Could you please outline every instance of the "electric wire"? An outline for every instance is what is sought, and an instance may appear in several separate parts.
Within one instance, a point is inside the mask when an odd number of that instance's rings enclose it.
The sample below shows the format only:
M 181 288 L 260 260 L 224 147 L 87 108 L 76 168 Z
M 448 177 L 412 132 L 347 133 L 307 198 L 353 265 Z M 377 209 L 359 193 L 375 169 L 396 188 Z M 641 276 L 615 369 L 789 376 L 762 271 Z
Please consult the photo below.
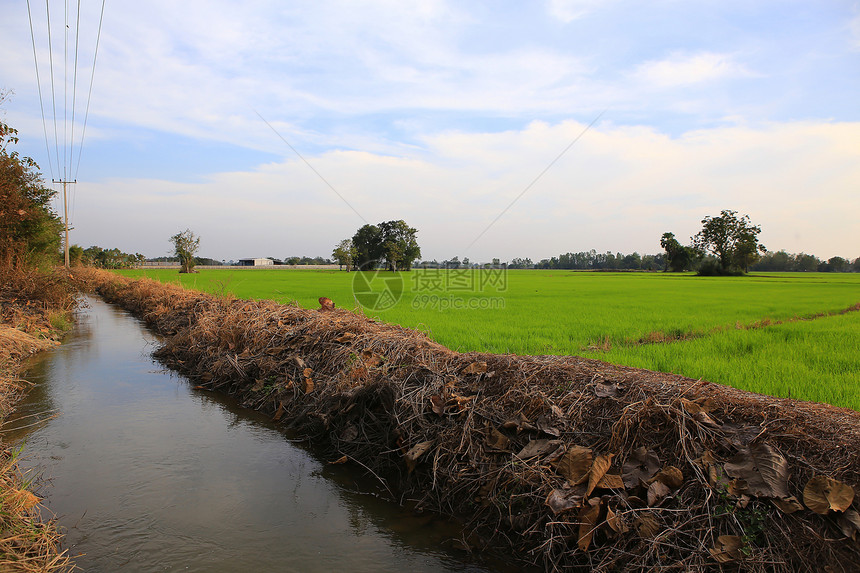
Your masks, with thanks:
M 76 179 L 79 170 L 83 147 L 83 143 L 86 131 L 88 116 L 90 105 L 97 58 L 99 49 L 100 39 L 106 0 L 103 0 L 101 10 L 95 47 L 90 83 L 88 93 L 84 120 L 82 128 L 81 141 L 80 141 L 77 164 L 75 169 L 74 178 Z
M 46 154 L 48 158 L 49 168 L 52 181 L 54 178 L 53 162 L 51 157 L 47 127 L 44 109 L 43 96 L 41 88 L 41 82 L 39 70 L 34 30 L 32 20 L 32 16 L 30 4 L 30 0 L 27 0 L 28 16 L 30 28 L 36 74 L 42 121 L 46 147 Z
M 76 107 L 78 58 L 79 50 L 80 24 L 80 0 L 78 0 L 77 5 L 75 36 L 74 65 L 72 95 L 71 130 L 69 143 L 70 147 L 70 164 L 73 160 L 74 154 L 75 130 L 75 119 Z
M 52 41 L 50 17 L 49 0 L 46 0 L 46 10 L 48 41 L 48 48 L 50 67 L 52 106 L 53 116 L 55 149 L 57 168 L 58 174 L 60 170 L 59 149 L 56 104 L 56 92 L 54 78 Z
M 68 44 L 69 24 L 68 13 L 69 1 L 64 1 L 64 56 L 63 79 L 63 173 L 64 181 L 68 181 L 67 172 L 68 130 Z

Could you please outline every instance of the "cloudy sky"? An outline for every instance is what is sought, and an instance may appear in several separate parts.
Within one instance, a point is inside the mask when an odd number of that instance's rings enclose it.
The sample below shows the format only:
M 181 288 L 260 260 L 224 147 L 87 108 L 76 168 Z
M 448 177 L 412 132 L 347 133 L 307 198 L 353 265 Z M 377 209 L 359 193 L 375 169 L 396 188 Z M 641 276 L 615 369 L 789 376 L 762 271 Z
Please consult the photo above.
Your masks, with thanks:
M 684 241 L 699 230 L 701 218 L 729 208 L 749 215 L 763 230 L 761 240 L 770 249 L 854 258 L 860 256 L 860 7 L 859 1 L 610 0 L 480 1 L 336 1 L 106 0 L 94 76 L 92 66 L 102 2 L 83 0 L 80 15 L 63 13 L 67 3 L 49 0 L 52 55 L 44 3 L 0 0 L 0 87 L 15 91 L 0 113 L 20 134 L 19 152 L 37 159 L 47 179 L 76 178 L 71 201 L 72 242 L 158 256 L 170 254 L 169 236 L 188 227 L 201 237 L 201 255 L 222 259 L 259 256 L 330 255 L 333 246 L 365 223 L 402 218 L 418 229 L 423 259 L 547 257 L 571 250 L 660 252 L 659 236 L 669 230 Z M 34 58 L 41 78 L 41 107 Z

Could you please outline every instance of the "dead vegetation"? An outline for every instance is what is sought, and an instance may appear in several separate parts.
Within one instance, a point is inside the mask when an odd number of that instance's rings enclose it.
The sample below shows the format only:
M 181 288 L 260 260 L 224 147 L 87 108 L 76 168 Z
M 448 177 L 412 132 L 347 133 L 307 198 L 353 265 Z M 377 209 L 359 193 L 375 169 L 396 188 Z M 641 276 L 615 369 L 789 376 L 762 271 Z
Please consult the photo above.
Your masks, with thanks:
M 520 558 L 549 570 L 642 571 L 696 570 L 757 571 L 860 571 L 860 522 L 856 492 L 860 482 L 860 414 L 851 410 L 756 395 L 714 384 L 575 357 L 460 354 L 438 345 L 421 333 L 335 309 L 324 312 L 266 302 L 218 298 L 147 280 L 133 281 L 95 270 L 75 273 L 80 283 L 132 311 L 168 339 L 155 355 L 166 364 L 186 374 L 198 388 L 227 392 L 313 439 L 334 462 L 355 463 L 358 470 L 371 472 L 403 501 L 466 520 L 471 535 L 463 543 L 474 551 L 488 546 L 512 548 Z
M 0 428 L 29 385 L 17 375 L 25 357 L 54 346 L 68 323 L 68 314 L 74 306 L 74 293 L 67 276 L 60 273 L 44 273 L 21 266 L 15 266 L 8 262 L 0 265 Z M 61 537 L 53 521 L 41 520 L 39 498 L 30 491 L 31 485 L 19 469 L 20 449 L 12 451 L 3 441 L 0 433 L 0 570 L 19 573 L 68 571 L 72 569 L 69 557 L 60 548 Z

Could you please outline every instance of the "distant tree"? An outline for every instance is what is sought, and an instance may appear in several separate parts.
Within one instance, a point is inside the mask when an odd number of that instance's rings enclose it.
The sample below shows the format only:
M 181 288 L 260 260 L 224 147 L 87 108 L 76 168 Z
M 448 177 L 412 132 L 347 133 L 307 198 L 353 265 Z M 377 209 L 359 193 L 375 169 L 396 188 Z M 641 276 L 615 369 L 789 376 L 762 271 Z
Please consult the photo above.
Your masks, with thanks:
M 452 258 L 453 259 L 443 261 L 442 264 L 443 267 L 449 269 L 458 269 L 461 265 L 458 255 Z
M 352 238 L 352 242 L 355 250 L 355 258 L 354 267 L 360 269 L 364 269 L 383 258 L 382 235 L 380 229 L 375 225 L 367 224 L 358 229 Z
M 404 270 L 411 270 L 413 262 L 421 256 L 420 248 L 417 242 L 417 229 L 410 227 L 402 220 L 382 222 L 378 226 L 381 236 L 381 248 L 386 265 L 391 271 Z
M 81 248 L 79 260 L 80 264 L 101 268 L 112 269 L 118 269 L 131 268 L 145 261 L 145 257 L 140 253 L 132 254 L 126 253 L 117 248 L 104 249 L 98 246 L 90 246 L 86 250 L 74 245 L 70 247 L 70 264 L 77 256 L 75 253 Z
M 794 270 L 800 272 L 811 272 L 816 271 L 821 261 L 813 255 L 803 253 L 799 253 L 795 258 Z
M 341 269 L 345 266 L 348 272 L 352 269 L 354 261 L 356 257 L 356 250 L 351 239 L 342 239 L 337 245 L 332 252 L 332 256 L 338 263 Z
M 181 267 L 180 273 L 192 273 L 196 263 L 195 259 L 195 255 L 199 247 L 200 238 L 195 235 L 190 229 L 186 230 L 171 236 L 169 240 L 173 243 L 176 256 L 179 258 Z
M 632 254 L 621 257 L 622 263 L 622 268 L 629 270 L 637 270 L 641 268 L 642 259 L 640 255 L 636 252 L 632 253 Z
M 525 269 L 530 268 L 534 266 L 530 258 L 514 258 L 508 265 L 508 269 Z
M 689 270 L 700 255 L 699 251 L 693 247 L 684 246 L 678 242 L 673 233 L 667 232 L 661 236 L 661 246 L 665 251 L 665 267 L 664 271 L 680 272 Z
M 693 247 L 700 251 L 712 253 L 717 259 L 719 274 L 726 274 L 734 272 L 745 272 L 757 260 L 759 252 L 766 253 L 766 248 L 757 241 L 761 230 L 760 226 L 752 225 L 748 216 L 737 217 L 737 211 L 723 210 L 718 217 L 707 216 L 702 221 L 703 227 L 701 231 L 693 237 Z
M 850 272 L 850 265 L 849 261 L 841 257 L 836 256 L 829 259 L 827 262 L 830 271 L 835 272 Z
M 852 263 L 852 268 L 854 272 L 860 272 L 860 257 L 857 257 Z

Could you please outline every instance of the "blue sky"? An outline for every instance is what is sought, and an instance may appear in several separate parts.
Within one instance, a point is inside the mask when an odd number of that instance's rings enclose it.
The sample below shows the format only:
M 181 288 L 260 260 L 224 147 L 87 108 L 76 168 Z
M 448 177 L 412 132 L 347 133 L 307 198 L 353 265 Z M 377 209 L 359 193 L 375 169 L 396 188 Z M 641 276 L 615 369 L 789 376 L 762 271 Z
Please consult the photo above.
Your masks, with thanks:
M 201 236 L 201 254 L 221 259 L 255 256 L 329 255 L 334 245 L 364 223 L 403 218 L 418 229 L 424 259 L 543 257 L 579 250 L 659 252 L 659 235 L 670 230 L 683 240 L 698 231 L 702 217 L 733 208 L 763 227 L 761 239 L 768 248 L 854 258 L 860 255 L 860 103 L 860 1 L 793 2 L 552 0 L 540 2 L 364 2 L 191 1 L 106 2 L 80 168 L 77 162 L 101 2 L 82 1 L 79 28 L 75 12 L 69 15 L 70 46 L 79 43 L 78 80 L 73 90 L 73 66 L 64 67 L 64 3 L 50 0 L 58 145 L 54 146 L 54 128 L 45 4 L 30 3 L 47 118 L 48 146 L 41 115 L 26 2 L 2 0 L 0 87 L 15 91 L 0 113 L 21 132 L 20 152 L 38 160 L 47 178 L 77 177 L 72 203 L 73 241 L 158 256 L 170 253 L 169 236 L 187 227 Z M 517 200 L 530 183 L 580 135 L 579 139 Z M 62 151 L 74 128 L 74 149 Z M 74 93 L 75 127 L 70 120 Z

